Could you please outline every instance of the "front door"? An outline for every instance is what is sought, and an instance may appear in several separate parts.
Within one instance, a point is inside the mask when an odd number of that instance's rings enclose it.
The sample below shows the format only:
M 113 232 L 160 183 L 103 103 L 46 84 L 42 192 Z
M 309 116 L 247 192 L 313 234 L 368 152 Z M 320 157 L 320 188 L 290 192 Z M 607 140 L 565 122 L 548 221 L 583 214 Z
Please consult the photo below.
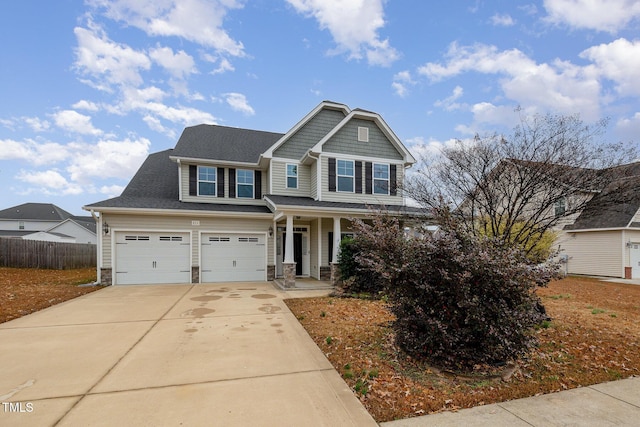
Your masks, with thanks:
M 632 268 L 632 278 L 635 279 L 640 278 L 640 244 L 636 243 L 632 243 L 630 250 L 630 265 Z
M 296 275 L 299 276 L 303 274 L 303 246 L 302 241 L 303 243 L 302 233 L 294 232 L 294 236 L 293 243 L 294 247 L 293 249 L 294 261 L 296 264 Z M 286 233 L 283 233 L 283 242 L 287 241 L 286 240 Z M 285 254 L 283 249 L 282 261 L 284 261 Z

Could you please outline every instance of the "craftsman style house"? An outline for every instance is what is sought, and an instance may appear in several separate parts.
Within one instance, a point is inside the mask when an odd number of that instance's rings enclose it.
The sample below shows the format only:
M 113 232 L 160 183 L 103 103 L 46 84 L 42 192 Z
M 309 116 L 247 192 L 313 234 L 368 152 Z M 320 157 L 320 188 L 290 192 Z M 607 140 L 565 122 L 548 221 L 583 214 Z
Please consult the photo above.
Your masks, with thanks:
M 333 279 L 332 263 L 336 261 L 340 240 L 350 229 L 350 218 L 365 217 L 372 209 L 384 207 L 386 211 L 397 214 L 416 213 L 416 209 L 407 207 L 401 190 L 405 171 L 416 161 L 379 114 L 328 101 L 321 103 L 285 134 L 209 125 L 186 127 L 175 148 L 150 155 L 119 197 L 88 205 L 84 209 L 99 214 L 98 267 L 99 280 L 104 284 L 193 283 L 278 280 L 288 287 L 294 286 L 296 276 L 323 280 Z

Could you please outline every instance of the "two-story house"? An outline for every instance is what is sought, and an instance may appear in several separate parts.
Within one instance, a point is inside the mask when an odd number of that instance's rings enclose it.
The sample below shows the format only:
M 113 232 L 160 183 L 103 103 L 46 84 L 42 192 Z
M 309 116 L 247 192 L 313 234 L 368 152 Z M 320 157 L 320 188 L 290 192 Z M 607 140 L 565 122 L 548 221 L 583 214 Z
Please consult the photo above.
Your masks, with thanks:
M 174 148 L 150 155 L 119 197 L 85 206 L 85 210 L 99 213 L 98 274 L 102 284 L 182 283 L 280 280 L 288 287 L 294 286 L 296 277 L 307 277 L 322 280 L 336 279 L 331 264 L 337 261 L 340 240 L 350 229 L 350 218 L 364 218 L 375 206 L 396 214 L 417 213 L 417 209 L 407 207 L 401 190 L 405 171 L 416 161 L 379 114 L 359 109 L 352 110 L 344 104 L 324 101 L 284 134 L 212 125 L 200 125 L 186 128 Z

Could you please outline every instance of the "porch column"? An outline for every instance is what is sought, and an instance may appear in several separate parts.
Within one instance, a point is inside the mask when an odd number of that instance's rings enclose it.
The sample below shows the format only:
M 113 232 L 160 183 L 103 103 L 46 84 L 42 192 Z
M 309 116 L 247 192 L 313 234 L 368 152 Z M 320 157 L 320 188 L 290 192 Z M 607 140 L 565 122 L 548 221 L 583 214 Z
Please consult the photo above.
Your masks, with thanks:
M 333 220 L 333 252 L 332 250 L 333 258 L 331 261 L 331 282 L 333 287 L 339 285 L 340 279 L 340 274 L 338 262 L 338 258 L 339 254 L 341 237 L 341 224 L 340 226 L 341 218 L 339 217 L 334 217 Z
M 294 258 L 294 242 L 293 219 L 293 215 L 286 215 L 286 236 L 285 240 L 283 269 L 284 283 L 285 288 L 290 288 L 295 287 L 296 264 Z

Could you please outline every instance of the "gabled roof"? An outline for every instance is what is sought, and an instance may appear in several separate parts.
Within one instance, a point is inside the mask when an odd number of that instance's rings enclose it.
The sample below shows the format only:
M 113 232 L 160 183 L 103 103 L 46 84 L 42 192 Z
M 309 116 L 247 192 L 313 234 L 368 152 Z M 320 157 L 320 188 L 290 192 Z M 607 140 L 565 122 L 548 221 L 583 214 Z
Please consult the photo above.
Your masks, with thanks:
M 326 135 L 313 147 L 308 152 L 315 155 L 321 154 L 323 145 L 328 141 L 349 122 L 353 119 L 361 119 L 373 121 L 385 135 L 402 156 L 406 167 L 407 166 L 416 163 L 416 160 L 379 114 L 360 109 L 355 109 L 348 114 L 343 120 Z
M 0 211 L 0 219 L 15 220 L 26 220 L 49 221 L 62 221 L 72 217 L 73 215 L 53 204 L 47 203 L 25 203 L 20 205 L 8 208 Z
M 185 128 L 176 145 L 171 157 L 175 159 L 187 159 L 208 160 L 258 164 L 261 155 L 283 136 L 284 134 L 269 132 L 205 124 Z

